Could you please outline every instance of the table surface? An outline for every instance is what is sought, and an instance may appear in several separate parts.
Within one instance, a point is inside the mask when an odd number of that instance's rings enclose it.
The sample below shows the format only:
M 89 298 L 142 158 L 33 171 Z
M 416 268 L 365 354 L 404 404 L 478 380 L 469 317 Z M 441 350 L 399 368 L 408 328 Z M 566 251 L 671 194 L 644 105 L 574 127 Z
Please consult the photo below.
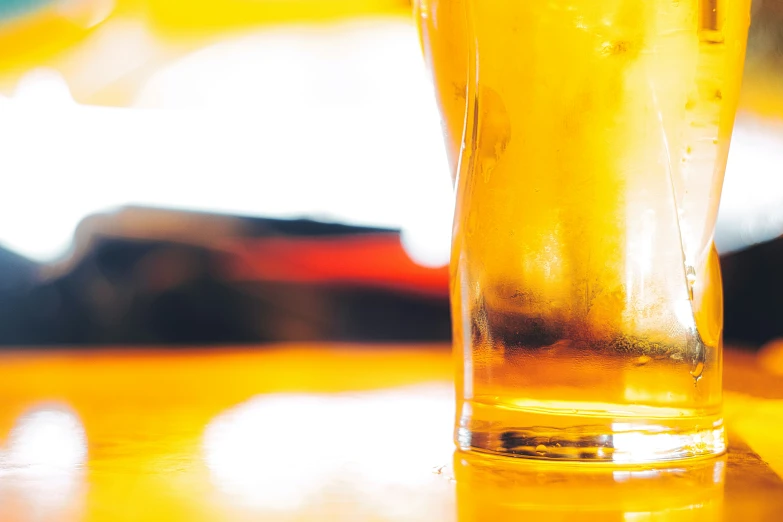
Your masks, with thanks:
M 0 355 L 0 521 L 222 521 L 265 520 L 276 521 L 335 520 L 343 521 L 646 520 L 781 520 L 783 507 L 783 453 L 776 430 L 783 426 L 783 368 L 776 366 L 782 360 L 729 350 L 725 364 L 726 414 L 731 450 L 725 457 L 663 467 L 622 469 L 605 466 L 564 465 L 453 454 L 451 431 L 453 408 L 450 353 L 446 346 L 306 346 L 221 348 L 162 351 L 117 350 L 50 352 L 11 352 Z

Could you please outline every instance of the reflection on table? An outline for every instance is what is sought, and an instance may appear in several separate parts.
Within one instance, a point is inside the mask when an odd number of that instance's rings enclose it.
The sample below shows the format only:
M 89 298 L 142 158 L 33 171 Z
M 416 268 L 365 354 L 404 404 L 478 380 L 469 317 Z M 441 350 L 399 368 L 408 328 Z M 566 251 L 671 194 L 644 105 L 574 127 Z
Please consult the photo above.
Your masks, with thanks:
M 669 521 L 722 520 L 725 477 L 726 457 L 654 467 L 639 466 L 628 468 L 600 465 L 589 465 L 520 461 L 458 453 L 453 457 L 457 487 L 459 522 L 474 522 L 486 520 L 554 520 L 584 521 L 593 520 L 610 521 L 665 520 Z
M 783 508 L 783 484 L 773 470 L 783 467 L 774 427 L 783 423 L 783 378 L 753 358 L 729 351 L 726 368 L 726 421 L 732 435 L 729 454 L 721 458 L 650 466 L 578 465 L 452 453 L 451 432 L 454 412 L 450 354 L 447 346 L 358 346 L 312 345 L 172 351 L 35 352 L 0 354 L 0 520 L 18 522 L 58 521 L 229 521 L 262 520 L 418 521 L 571 520 L 774 521 Z

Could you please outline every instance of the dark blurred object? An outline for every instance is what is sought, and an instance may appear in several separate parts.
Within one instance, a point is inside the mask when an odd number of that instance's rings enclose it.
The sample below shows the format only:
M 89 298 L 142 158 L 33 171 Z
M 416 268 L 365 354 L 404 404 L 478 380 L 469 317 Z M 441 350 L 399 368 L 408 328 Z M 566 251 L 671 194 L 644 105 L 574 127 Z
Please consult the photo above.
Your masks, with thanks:
M 35 287 L 36 281 L 37 266 L 33 262 L 0 247 L 0 339 L 5 343 L 22 343 L 30 334 L 24 326 L 28 316 L 27 311 L 24 307 L 19 306 Z
M 772 241 L 753 246 L 745 250 L 726 255 L 721 258 L 721 266 L 724 283 L 724 337 L 730 342 L 758 347 L 774 338 L 783 336 L 783 237 Z
M 113 214 L 90 216 L 77 230 L 73 254 L 55 266 L 41 266 L 0 248 L 0 344 L 5 346 L 114 344 L 157 345 L 307 341 L 372 341 L 449 340 L 450 330 L 446 268 L 432 269 L 416 265 L 406 256 L 396 230 L 346 226 L 305 220 L 275 220 L 160 210 L 129 208 Z M 725 303 L 725 338 L 731 343 L 758 347 L 783 333 L 783 238 L 721 257 Z
M 116 214 L 89 217 L 77 230 L 75 253 L 57 266 L 40 267 L 6 252 L 0 258 L 0 345 L 244 343 L 300 341 L 359 341 L 448 340 L 450 333 L 446 269 L 431 269 L 415 265 L 404 252 L 397 231 L 297 220 L 255 219 L 147 209 L 127 209 Z

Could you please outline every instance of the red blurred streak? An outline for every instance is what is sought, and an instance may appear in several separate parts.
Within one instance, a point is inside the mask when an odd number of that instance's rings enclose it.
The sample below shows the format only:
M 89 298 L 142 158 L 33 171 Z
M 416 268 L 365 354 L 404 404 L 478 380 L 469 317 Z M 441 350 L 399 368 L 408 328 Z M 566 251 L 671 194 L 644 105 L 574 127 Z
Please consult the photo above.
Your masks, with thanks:
M 317 284 L 342 284 L 381 287 L 440 296 L 448 297 L 448 267 L 430 268 L 419 265 L 412 261 L 405 252 L 396 233 L 345 237 L 315 238 L 270 238 L 247 240 L 227 246 L 228 258 L 224 266 L 226 279 L 238 281 L 269 281 Z

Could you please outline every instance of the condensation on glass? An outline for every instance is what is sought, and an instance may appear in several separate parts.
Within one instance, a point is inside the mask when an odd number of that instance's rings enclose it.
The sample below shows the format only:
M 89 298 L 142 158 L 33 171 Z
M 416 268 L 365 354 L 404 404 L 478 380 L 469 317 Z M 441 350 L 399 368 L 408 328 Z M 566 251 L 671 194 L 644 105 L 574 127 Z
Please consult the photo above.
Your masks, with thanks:
M 451 283 L 457 377 L 457 442 L 460 448 L 536 458 L 625 462 L 647 462 L 722 453 L 726 448 L 721 412 L 722 346 L 722 289 L 713 233 L 740 83 L 750 13 L 748 0 L 604 0 L 557 0 L 538 2 L 463 0 L 420 0 L 417 11 L 425 57 L 431 66 L 457 190 Z

